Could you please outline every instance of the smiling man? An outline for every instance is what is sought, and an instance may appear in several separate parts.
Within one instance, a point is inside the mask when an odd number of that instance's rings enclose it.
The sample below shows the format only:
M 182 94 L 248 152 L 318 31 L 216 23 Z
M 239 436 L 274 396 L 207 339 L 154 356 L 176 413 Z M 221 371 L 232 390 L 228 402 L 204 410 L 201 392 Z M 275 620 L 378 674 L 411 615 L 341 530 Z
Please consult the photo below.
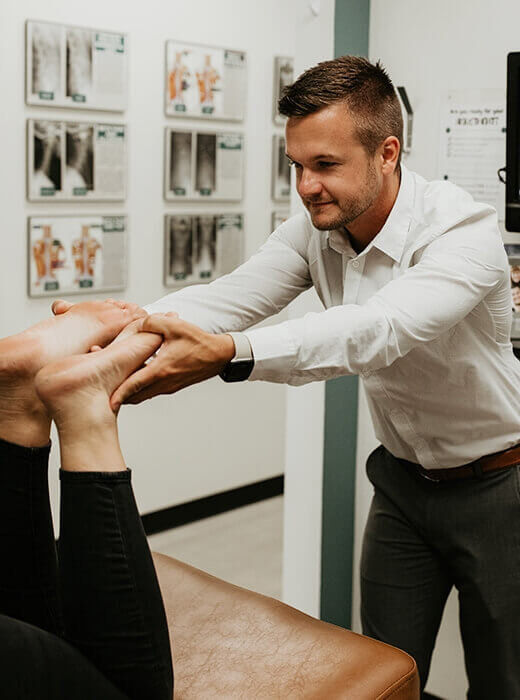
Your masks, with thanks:
M 297 190 L 307 210 L 279 226 L 258 253 L 232 273 L 206 286 L 191 287 L 169 295 L 147 308 L 156 313 L 145 320 L 142 329 L 162 333 L 165 339 L 159 357 L 124 382 L 111 398 L 114 408 L 123 402 L 136 403 L 161 393 L 170 393 L 219 373 L 226 381 L 250 379 L 299 384 L 357 373 L 363 381 L 380 447 L 368 458 L 367 470 L 374 487 L 374 498 L 366 529 L 361 567 L 363 632 L 402 648 L 415 656 L 424 688 L 440 619 L 451 587 L 459 591 L 461 628 L 472 700 L 520 698 L 520 367 L 510 344 L 511 298 L 508 263 L 497 224 L 496 212 L 449 182 L 429 182 L 401 165 L 402 118 L 396 94 L 385 69 L 358 57 L 347 56 L 319 64 L 301 75 L 280 100 L 280 111 L 288 117 L 285 142 L 296 173 Z M 246 330 L 276 312 L 313 285 L 325 310 L 267 327 Z

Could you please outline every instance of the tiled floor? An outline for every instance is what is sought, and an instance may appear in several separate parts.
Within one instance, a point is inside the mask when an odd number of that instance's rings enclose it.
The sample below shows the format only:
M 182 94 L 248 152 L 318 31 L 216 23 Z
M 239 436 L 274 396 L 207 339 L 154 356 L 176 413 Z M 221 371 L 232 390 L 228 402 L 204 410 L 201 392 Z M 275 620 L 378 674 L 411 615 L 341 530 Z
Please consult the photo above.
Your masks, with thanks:
M 169 555 L 237 585 L 277 598 L 281 598 L 282 564 L 282 540 L 283 496 L 274 498 L 151 536 L 149 540 L 152 550 Z

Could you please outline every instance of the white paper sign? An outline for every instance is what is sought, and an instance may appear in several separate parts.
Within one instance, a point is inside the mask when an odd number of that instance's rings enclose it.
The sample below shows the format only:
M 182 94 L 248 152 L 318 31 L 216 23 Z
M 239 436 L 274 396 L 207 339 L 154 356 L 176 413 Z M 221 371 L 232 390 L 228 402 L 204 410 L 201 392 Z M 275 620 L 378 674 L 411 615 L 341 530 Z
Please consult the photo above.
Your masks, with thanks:
M 470 193 L 476 201 L 487 203 L 495 207 L 501 221 L 505 216 L 505 196 L 504 185 L 499 181 L 497 172 L 505 163 L 506 95 L 503 89 L 454 90 L 445 95 L 441 105 L 440 126 L 440 142 L 438 172 L 439 179 L 450 180 Z

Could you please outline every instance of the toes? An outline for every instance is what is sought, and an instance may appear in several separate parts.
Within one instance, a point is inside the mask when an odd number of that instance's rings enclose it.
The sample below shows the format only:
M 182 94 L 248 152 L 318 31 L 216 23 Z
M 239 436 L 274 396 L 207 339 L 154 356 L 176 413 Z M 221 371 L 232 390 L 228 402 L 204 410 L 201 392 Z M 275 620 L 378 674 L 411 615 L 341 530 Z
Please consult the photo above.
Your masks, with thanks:
M 64 313 L 68 311 L 74 304 L 70 302 L 63 300 L 59 299 L 52 302 L 51 308 L 53 315 L 59 315 Z

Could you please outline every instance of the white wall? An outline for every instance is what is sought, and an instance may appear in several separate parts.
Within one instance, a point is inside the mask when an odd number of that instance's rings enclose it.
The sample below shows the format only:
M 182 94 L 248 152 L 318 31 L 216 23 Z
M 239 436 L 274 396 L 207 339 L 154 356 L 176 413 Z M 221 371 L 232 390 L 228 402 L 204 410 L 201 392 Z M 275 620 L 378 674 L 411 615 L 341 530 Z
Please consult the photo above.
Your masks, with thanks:
M 286 473 L 285 480 L 284 525 L 283 596 L 284 601 L 319 618 L 320 606 L 322 485 L 323 470 L 324 392 L 324 382 L 317 382 L 300 387 L 289 387 L 287 401 Z M 294 19 L 296 33 L 295 74 L 299 74 L 316 63 L 333 57 L 334 27 L 334 0 L 323 0 L 313 5 L 319 11 L 317 15 L 312 12 L 308 2 L 301 2 L 296 5 Z M 289 308 L 289 317 L 300 316 L 309 311 L 323 309 L 313 289 L 295 301 Z M 291 203 L 293 214 L 301 208 L 301 202 L 293 186 Z
M 491 3 L 484 0 L 439 0 L 434 3 L 424 0 L 371 0 L 370 35 L 370 60 L 381 59 L 395 83 L 406 85 L 414 112 L 414 136 L 413 151 L 406 160 L 406 165 L 429 179 L 435 179 L 439 138 L 438 127 L 440 98 L 442 91 L 465 88 L 506 88 L 506 56 L 509 51 L 520 49 L 518 30 L 520 22 L 520 6 L 516 0 L 496 0 Z M 464 671 L 462 649 L 458 629 L 456 596 L 452 595 L 449 600 L 436 647 L 428 689 L 432 692 L 452 700 L 464 699 L 467 685 Z M 371 488 L 365 475 L 364 464 L 367 455 L 376 444 L 365 399 L 361 391 L 359 411 L 356 505 L 355 588 L 354 594 L 355 628 L 359 629 L 359 603 L 358 568 L 362 532 L 371 497 Z
M 295 46 L 294 0 L 231 0 L 149 1 L 135 4 L 119 0 L 76 3 L 59 0 L 3 0 L 0 7 L 0 75 L 2 87 L 0 130 L 3 135 L 0 196 L 2 216 L 0 295 L 0 335 L 9 335 L 49 315 L 49 301 L 29 299 L 26 293 L 26 218 L 29 214 L 126 211 L 130 224 L 129 285 L 121 297 L 144 304 L 162 296 L 163 214 L 177 206 L 163 202 L 163 127 L 179 123 L 163 114 L 164 54 L 165 40 L 171 38 L 247 50 L 249 79 L 245 128 L 247 153 L 245 196 L 242 205 L 224 205 L 223 211 L 244 210 L 246 217 L 246 257 L 262 243 L 269 231 L 273 205 L 270 198 L 273 56 L 292 54 Z M 141 510 L 146 512 L 279 474 L 284 470 L 286 387 L 259 383 L 229 386 L 216 379 L 170 397 L 160 397 L 138 407 L 123 407 L 120 420 L 121 440 L 127 461 L 134 470 L 134 481 Z M 126 114 L 33 108 L 24 105 L 24 21 L 29 18 L 128 32 L 130 55 L 130 100 Z M 25 199 L 25 120 L 37 116 L 52 118 L 123 120 L 129 125 L 130 140 L 128 198 L 122 205 L 27 203 Z M 206 202 L 195 207 L 206 211 L 215 206 Z M 55 469 L 51 485 L 56 495 Z

